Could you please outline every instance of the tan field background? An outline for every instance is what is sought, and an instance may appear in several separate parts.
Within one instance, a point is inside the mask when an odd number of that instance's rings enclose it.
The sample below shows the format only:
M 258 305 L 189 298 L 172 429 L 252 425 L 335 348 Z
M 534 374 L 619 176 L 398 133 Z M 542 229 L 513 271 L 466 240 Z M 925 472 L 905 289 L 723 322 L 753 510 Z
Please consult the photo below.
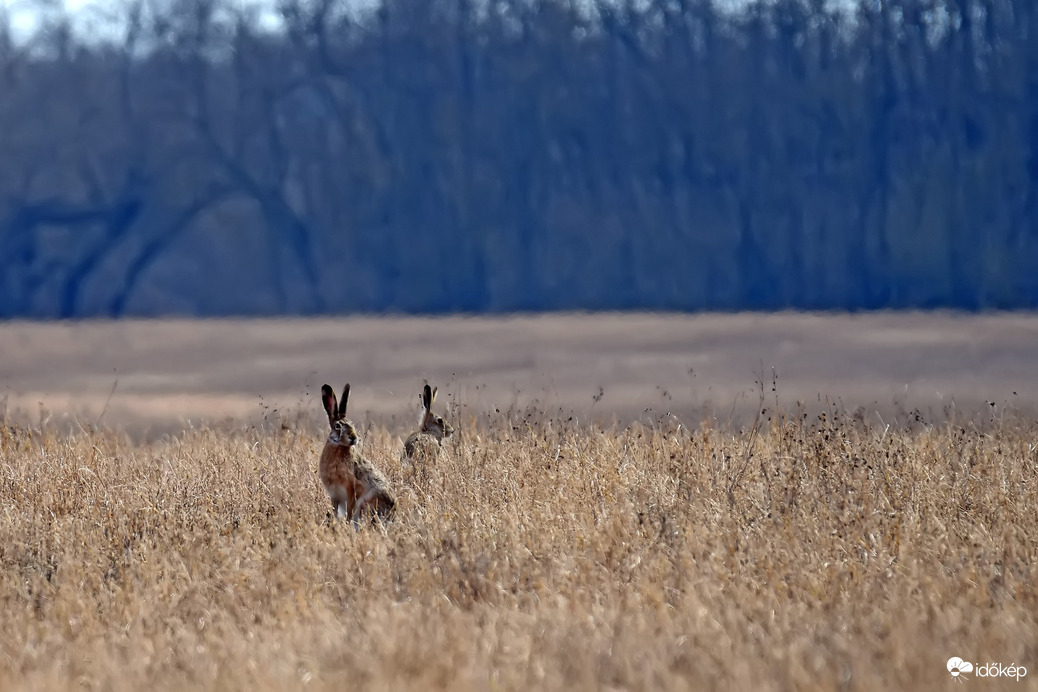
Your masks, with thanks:
M 550 413 L 600 421 L 656 418 L 671 413 L 696 425 L 704 418 L 744 421 L 757 405 L 758 377 L 763 374 L 769 399 L 791 408 L 800 400 L 815 411 L 829 398 L 885 420 L 918 409 L 931 420 L 951 414 L 974 416 L 1006 407 L 1029 410 L 1038 404 L 1038 315 L 898 314 L 852 316 L 811 314 L 665 315 L 560 315 L 505 318 L 363 318 L 303 320 L 194 320 L 0 324 L 0 404 L 12 420 L 104 424 L 147 436 L 227 420 L 256 422 L 273 413 L 319 424 L 321 417 L 316 395 L 322 383 L 353 384 L 352 415 L 399 429 L 412 424 L 417 412 L 418 390 L 425 377 L 440 388 L 440 402 L 461 420 L 490 411 L 535 407 Z

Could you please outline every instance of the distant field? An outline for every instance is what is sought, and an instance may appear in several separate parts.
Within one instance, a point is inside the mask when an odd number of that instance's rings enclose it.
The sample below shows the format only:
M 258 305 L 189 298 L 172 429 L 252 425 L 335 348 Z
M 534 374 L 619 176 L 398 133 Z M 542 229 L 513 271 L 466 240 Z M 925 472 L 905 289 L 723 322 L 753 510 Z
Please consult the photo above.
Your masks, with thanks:
M 1038 315 L 957 316 L 941 314 L 885 314 L 853 316 L 747 314 L 684 316 L 636 315 L 560 315 L 512 318 L 367 318 L 332 320 L 154 321 L 0 324 L 0 398 L 11 417 L 37 423 L 43 414 L 58 422 L 73 416 L 82 424 L 98 422 L 154 435 L 207 421 L 260 420 L 273 410 L 316 422 L 321 419 L 315 395 L 322 383 L 353 383 L 355 412 L 396 429 L 415 419 L 418 388 L 425 377 L 441 387 L 441 398 L 461 420 L 490 410 L 535 405 L 546 411 L 598 420 L 651 418 L 670 413 L 697 423 L 703 418 L 744 420 L 757 404 L 756 376 L 764 374 L 769 402 L 793 406 L 798 399 L 817 411 L 824 395 L 886 419 L 917 407 L 934 419 L 951 412 L 974 415 L 991 401 L 1001 408 L 1038 408 Z M 773 370 L 777 377 L 776 392 L 771 391 Z

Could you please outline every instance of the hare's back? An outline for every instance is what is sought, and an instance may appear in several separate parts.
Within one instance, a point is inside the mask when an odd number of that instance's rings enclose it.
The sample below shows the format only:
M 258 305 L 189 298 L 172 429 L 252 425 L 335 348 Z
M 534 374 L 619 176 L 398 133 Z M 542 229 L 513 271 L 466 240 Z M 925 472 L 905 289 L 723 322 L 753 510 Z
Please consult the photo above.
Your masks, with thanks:
M 420 432 L 415 434 L 413 440 L 409 440 L 410 444 L 405 446 L 406 455 L 411 459 L 417 461 L 425 460 L 430 461 L 436 459 L 439 452 L 440 444 L 436 437 L 427 433 Z
M 375 490 L 377 495 L 391 502 L 395 501 L 395 496 L 391 488 L 389 481 L 379 468 L 370 462 L 362 459 L 357 462 L 355 470 L 358 482 L 366 489 L 371 489 Z
M 423 434 L 417 431 L 410 434 L 406 440 L 404 446 L 406 456 L 413 457 L 418 446 L 418 443 Z

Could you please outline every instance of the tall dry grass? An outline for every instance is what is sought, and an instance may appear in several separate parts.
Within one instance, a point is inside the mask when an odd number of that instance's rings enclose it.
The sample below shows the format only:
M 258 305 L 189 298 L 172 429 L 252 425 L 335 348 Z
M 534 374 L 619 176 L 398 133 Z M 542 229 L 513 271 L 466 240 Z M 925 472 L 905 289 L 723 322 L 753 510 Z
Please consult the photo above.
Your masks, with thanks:
M 3 427 L 0 433 L 0 689 L 452 689 L 754 689 L 947 689 L 954 683 L 944 668 L 949 656 L 1027 666 L 1023 682 L 968 680 L 984 689 L 1037 689 L 1038 672 L 1038 424 L 998 421 L 985 429 L 948 424 L 876 427 L 832 413 L 819 419 L 774 417 L 743 433 L 659 423 L 604 430 L 535 415 L 468 420 L 434 465 L 413 475 L 398 462 L 401 437 L 381 429 L 365 430 L 366 452 L 380 462 L 398 490 L 400 510 L 387 530 L 336 523 L 315 471 L 323 437 L 306 429 L 195 431 L 147 445 L 108 432 L 59 435 Z

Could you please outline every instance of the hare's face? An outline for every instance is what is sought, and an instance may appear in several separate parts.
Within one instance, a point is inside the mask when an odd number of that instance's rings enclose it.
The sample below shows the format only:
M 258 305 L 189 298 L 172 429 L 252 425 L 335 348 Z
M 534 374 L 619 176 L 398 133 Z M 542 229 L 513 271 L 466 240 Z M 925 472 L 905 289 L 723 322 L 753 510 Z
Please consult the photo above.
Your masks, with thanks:
M 453 426 L 448 422 L 444 420 L 441 416 L 430 414 L 424 418 L 422 430 L 441 440 L 451 435 L 454 431 Z
M 328 439 L 331 444 L 346 446 L 351 447 L 359 443 L 360 438 L 355 428 L 351 422 L 345 419 L 340 419 L 333 423 Z

